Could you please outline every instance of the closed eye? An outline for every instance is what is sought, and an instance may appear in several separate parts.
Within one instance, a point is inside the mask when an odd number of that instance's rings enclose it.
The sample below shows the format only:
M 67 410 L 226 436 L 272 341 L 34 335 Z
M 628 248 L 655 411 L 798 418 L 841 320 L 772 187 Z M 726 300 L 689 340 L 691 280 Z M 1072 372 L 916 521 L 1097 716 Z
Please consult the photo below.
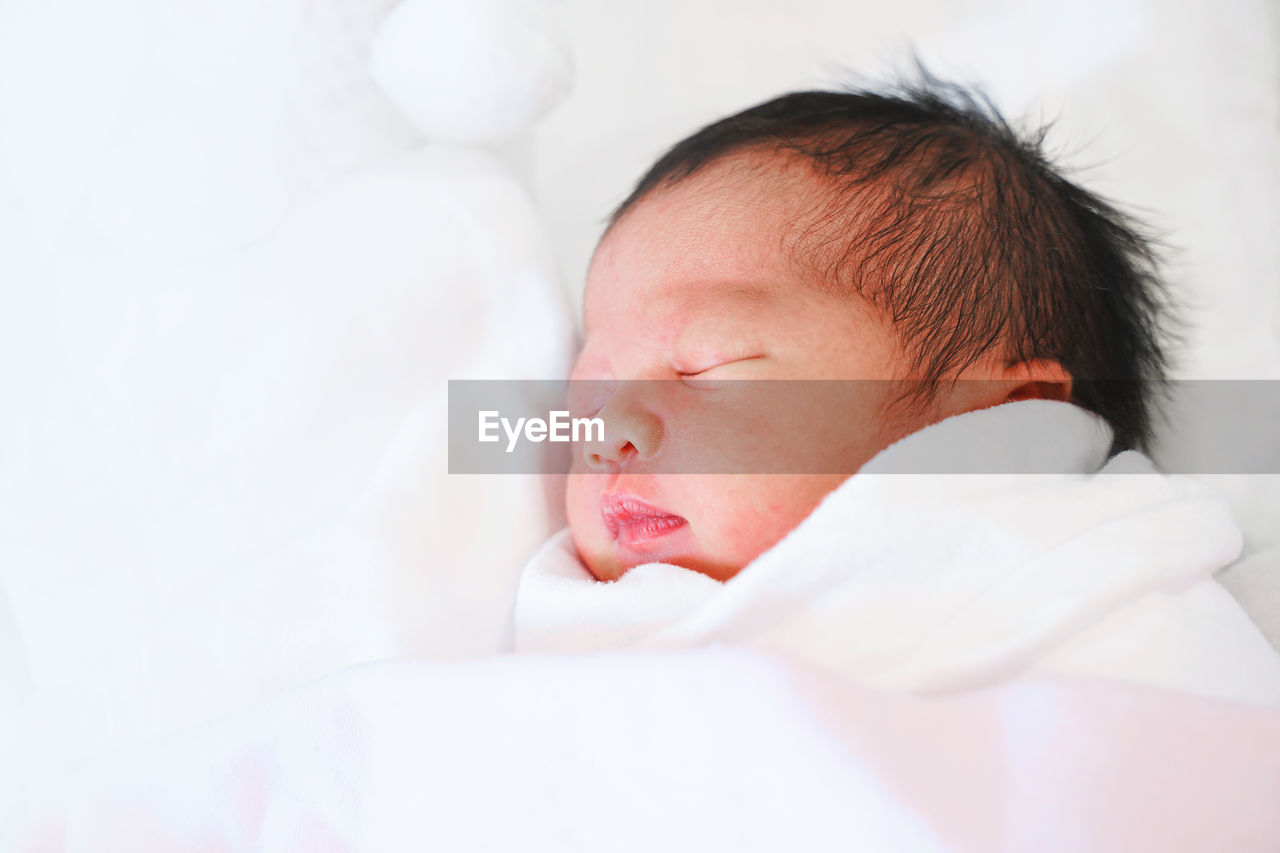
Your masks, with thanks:
M 705 387 L 706 381 L 717 379 L 729 379 L 731 372 L 723 369 L 766 358 L 764 354 L 750 356 L 724 361 L 701 368 L 695 371 L 679 371 L 679 377 L 681 381 L 690 380 L 697 380 L 697 385 Z

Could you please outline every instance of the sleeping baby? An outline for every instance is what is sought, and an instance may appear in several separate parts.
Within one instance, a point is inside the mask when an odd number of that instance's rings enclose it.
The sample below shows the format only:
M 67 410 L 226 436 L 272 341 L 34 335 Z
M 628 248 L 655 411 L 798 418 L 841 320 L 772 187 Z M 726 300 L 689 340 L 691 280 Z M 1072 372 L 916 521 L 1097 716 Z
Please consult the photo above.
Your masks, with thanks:
M 1150 442 L 1166 364 L 1160 343 L 1164 296 L 1153 251 L 1133 222 L 1056 170 L 1041 151 L 1042 134 L 1022 136 L 977 94 L 926 77 L 921 84 L 882 91 L 806 92 L 786 95 L 716 122 L 677 144 L 654 165 L 615 212 L 589 266 L 584 303 L 585 341 L 571 377 L 576 409 L 604 421 L 604 439 L 577 445 L 567 487 L 568 528 L 525 567 L 515 610 L 515 648 L 522 651 L 673 648 L 725 641 L 796 656 L 872 685 L 923 693 L 962 689 L 1033 673 L 1118 678 L 1264 704 L 1280 703 L 1280 659 L 1212 575 L 1240 553 L 1240 534 L 1222 502 L 1196 481 L 1157 474 L 1142 452 Z

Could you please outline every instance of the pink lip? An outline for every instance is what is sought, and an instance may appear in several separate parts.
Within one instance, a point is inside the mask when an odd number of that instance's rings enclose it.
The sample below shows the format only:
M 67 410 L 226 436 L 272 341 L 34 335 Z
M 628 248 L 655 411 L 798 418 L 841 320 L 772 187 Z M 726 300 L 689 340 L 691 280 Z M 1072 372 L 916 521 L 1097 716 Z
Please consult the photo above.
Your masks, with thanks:
M 641 547 L 656 541 L 687 524 L 687 520 L 680 516 L 672 514 L 645 502 L 633 495 L 625 492 L 613 492 L 602 496 L 601 509 L 603 521 L 611 536 L 625 547 Z

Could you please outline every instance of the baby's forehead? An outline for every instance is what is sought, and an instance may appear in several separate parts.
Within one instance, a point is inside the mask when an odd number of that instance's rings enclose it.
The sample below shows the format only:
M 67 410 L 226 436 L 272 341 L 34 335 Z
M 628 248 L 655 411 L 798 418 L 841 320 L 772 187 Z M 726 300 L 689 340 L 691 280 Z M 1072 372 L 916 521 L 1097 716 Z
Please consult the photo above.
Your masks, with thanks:
M 834 192 L 830 182 L 817 175 L 811 164 L 796 158 L 773 154 L 727 157 L 672 185 L 661 186 L 635 204 L 604 236 L 594 255 L 587 279 L 586 310 L 599 298 L 657 297 L 673 290 L 676 298 L 685 297 L 683 291 L 701 284 L 716 284 L 726 296 L 762 293 L 781 279 L 793 284 L 812 277 L 811 253 L 804 238 L 815 222 L 830 215 Z
M 820 174 L 811 158 L 783 152 L 753 149 L 720 157 L 681 179 L 661 185 L 634 205 L 624 218 L 645 207 L 713 217 L 744 213 L 759 224 L 773 226 L 776 231 L 790 230 L 796 216 L 832 199 L 835 189 L 834 182 Z

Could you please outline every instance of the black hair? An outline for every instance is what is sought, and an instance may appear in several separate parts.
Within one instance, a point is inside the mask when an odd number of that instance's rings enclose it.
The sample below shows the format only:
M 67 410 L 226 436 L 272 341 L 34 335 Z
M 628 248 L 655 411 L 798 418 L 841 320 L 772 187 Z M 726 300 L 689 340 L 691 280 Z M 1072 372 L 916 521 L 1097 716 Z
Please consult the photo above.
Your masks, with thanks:
M 1043 151 L 1047 128 L 1018 133 L 982 91 L 939 80 L 920 67 L 918 80 L 882 88 L 790 93 L 715 122 L 676 144 L 652 166 L 609 219 L 610 228 L 654 189 L 671 186 L 734 154 L 799 155 L 834 187 L 801 229 L 824 280 L 850 287 L 890 314 L 929 390 L 982 356 L 1003 345 L 1010 365 L 1033 359 L 1057 360 L 1072 376 L 1072 401 L 1102 416 L 1114 430 L 1113 451 L 1150 445 L 1156 401 L 1166 387 L 1167 359 L 1160 342 L 1170 310 L 1153 239 L 1136 220 L 1064 176 Z

